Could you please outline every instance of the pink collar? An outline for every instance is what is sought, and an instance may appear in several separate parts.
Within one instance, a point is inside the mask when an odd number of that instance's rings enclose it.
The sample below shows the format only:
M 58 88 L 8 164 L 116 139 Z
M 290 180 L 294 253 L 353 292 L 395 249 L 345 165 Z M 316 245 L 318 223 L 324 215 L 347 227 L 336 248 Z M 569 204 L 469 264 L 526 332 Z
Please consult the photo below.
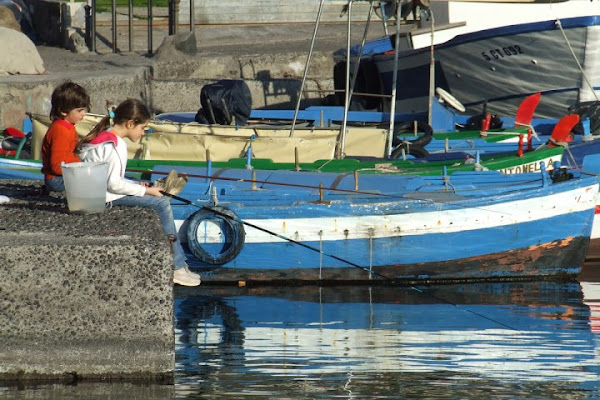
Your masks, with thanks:
M 117 143 L 117 136 L 113 133 L 108 130 L 103 130 L 105 131 L 100 132 L 96 137 L 89 142 L 91 144 L 99 144 L 107 142 L 111 142 L 115 144 L 116 147 Z

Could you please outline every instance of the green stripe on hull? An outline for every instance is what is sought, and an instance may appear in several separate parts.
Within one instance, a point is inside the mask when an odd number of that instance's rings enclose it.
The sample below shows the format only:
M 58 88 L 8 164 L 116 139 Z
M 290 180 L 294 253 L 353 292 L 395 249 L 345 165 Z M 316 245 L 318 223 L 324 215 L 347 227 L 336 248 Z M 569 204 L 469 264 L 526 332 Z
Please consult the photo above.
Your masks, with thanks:
M 470 171 L 475 169 L 474 164 L 464 164 L 460 161 L 417 162 L 410 160 L 388 160 L 368 161 L 352 159 L 321 160 L 310 163 L 299 163 L 299 169 L 306 171 L 315 171 L 340 173 L 358 171 L 362 173 L 389 173 L 423 175 L 440 175 L 446 166 L 448 173 L 459 171 Z M 561 146 L 554 148 L 541 148 L 535 151 L 527 152 L 521 157 L 512 154 L 481 157 L 481 165 L 490 170 L 502 170 L 514 168 L 550 158 L 554 161 L 560 161 L 564 150 Z M 207 167 L 207 162 L 167 160 L 128 160 L 128 169 L 151 170 L 157 165 L 166 165 L 194 167 Z M 252 159 L 251 164 L 252 168 L 259 170 L 293 170 L 297 168 L 294 163 L 278 163 L 265 159 Z M 246 167 L 246 159 L 232 159 L 225 162 L 213 162 L 212 167 L 217 169 L 224 168 L 231 168 L 238 169 Z M 526 170 L 517 172 L 532 172 Z

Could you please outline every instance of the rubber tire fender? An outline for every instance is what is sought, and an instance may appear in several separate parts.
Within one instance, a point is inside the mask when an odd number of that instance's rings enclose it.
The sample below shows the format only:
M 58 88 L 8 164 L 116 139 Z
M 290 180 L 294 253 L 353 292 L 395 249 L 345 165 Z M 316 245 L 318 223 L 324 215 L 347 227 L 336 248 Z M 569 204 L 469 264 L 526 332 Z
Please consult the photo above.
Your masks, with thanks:
M 234 259 L 240 253 L 245 241 L 245 230 L 243 224 L 234 212 L 224 207 L 210 207 L 217 212 L 213 212 L 208 209 L 202 209 L 193 214 L 189 219 L 188 225 L 186 230 L 188 246 L 193 255 L 204 263 L 215 266 L 220 266 Z M 208 221 L 214 221 L 222 225 L 222 231 L 225 237 L 225 241 L 222 252 L 215 256 L 212 255 L 202 248 L 201 244 L 198 240 L 197 232 L 201 224 Z
M 399 159 L 402 154 L 402 149 L 404 149 L 406 155 L 411 155 L 417 158 L 424 158 L 428 156 L 429 152 L 424 148 L 420 146 L 410 144 L 402 143 L 393 150 L 390 156 L 390 159 Z M 406 150 L 408 146 L 408 151 Z
M 421 121 L 417 121 L 417 128 L 418 132 L 423 132 L 423 134 L 419 136 L 414 139 L 409 141 L 410 146 L 416 146 L 423 147 L 430 143 L 433 138 L 433 131 L 432 127 L 428 124 Z M 392 141 L 392 146 L 395 148 L 399 146 L 404 143 L 403 136 L 402 134 L 413 133 L 414 129 L 414 124 L 413 120 L 408 122 L 405 122 L 398 125 L 394 128 L 394 133 Z

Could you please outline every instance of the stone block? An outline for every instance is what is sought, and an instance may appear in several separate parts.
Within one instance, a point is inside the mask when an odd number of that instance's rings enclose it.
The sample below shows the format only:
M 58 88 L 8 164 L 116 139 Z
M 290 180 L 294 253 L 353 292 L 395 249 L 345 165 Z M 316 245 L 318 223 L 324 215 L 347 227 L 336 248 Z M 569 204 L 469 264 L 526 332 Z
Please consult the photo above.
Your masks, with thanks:
M 0 338 L 3 347 L 0 353 L 0 381 L 133 381 L 173 383 L 174 357 L 172 258 L 169 245 L 163 234 L 157 215 L 150 209 L 117 207 L 100 214 L 80 215 L 68 213 L 64 197 L 39 195 L 40 183 L 13 184 L 0 180 L 0 191 L 11 198 L 11 202 L 0 206 L 0 217 L 6 224 L 0 234 Z

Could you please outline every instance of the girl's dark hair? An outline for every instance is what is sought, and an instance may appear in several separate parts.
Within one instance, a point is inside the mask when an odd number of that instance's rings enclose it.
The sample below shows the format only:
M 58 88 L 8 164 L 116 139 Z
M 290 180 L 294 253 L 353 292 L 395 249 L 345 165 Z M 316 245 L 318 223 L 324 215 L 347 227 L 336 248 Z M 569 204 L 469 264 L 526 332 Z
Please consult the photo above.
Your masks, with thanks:
M 66 81 L 54 89 L 54 90 L 51 96 L 51 103 L 50 118 L 53 120 L 62 118 L 61 113 L 68 113 L 77 108 L 86 108 L 88 112 L 90 109 L 90 97 L 82 86 L 70 81 Z
M 130 120 L 133 120 L 135 125 L 143 124 L 151 119 L 151 115 L 147 107 L 140 100 L 134 99 L 127 99 L 119 104 L 114 111 L 113 124 L 123 124 Z M 111 116 L 107 115 L 100 120 L 100 121 L 78 144 L 77 149 L 80 150 L 82 145 L 91 141 L 101 132 L 107 129 L 111 124 L 110 120 Z

